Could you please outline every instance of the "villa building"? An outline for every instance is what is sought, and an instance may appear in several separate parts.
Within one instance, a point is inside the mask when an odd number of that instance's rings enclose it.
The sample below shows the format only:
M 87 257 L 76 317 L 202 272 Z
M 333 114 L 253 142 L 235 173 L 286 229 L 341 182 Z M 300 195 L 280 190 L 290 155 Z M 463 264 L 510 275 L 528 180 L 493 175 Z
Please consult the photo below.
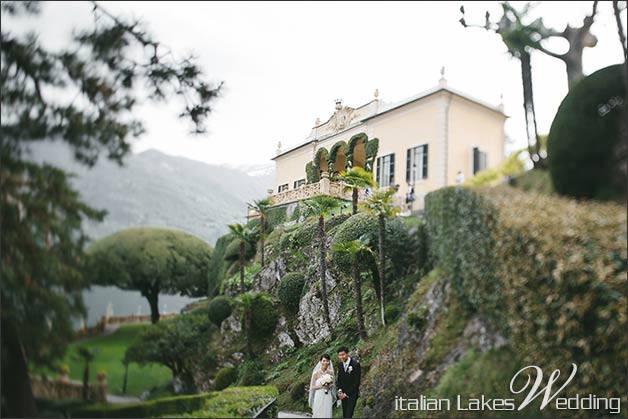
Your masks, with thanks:
M 418 210 L 423 208 L 425 195 L 430 191 L 468 179 L 479 171 L 500 165 L 504 158 L 504 123 L 507 117 L 504 113 L 502 104 L 493 106 L 447 86 L 443 68 L 438 86 L 395 103 L 386 103 L 380 100 L 376 89 L 373 100 L 355 109 L 337 101 L 333 115 L 324 123 L 317 120 L 308 137 L 303 141 L 284 150 L 279 146 L 274 160 L 276 165 L 276 185 L 270 196 L 274 205 L 282 205 L 308 198 L 316 193 L 325 193 L 345 198 L 342 186 L 335 181 L 335 175 L 352 167 L 358 166 L 372 172 L 380 188 L 397 187 L 396 202 L 405 210 Z

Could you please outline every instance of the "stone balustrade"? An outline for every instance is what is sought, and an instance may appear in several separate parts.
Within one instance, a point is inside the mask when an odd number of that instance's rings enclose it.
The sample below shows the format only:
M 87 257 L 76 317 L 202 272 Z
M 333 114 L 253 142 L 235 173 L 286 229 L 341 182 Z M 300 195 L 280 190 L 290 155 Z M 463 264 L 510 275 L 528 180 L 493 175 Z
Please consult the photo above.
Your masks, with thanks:
M 273 206 L 283 205 L 308 199 L 320 194 L 323 194 L 350 201 L 352 200 L 352 190 L 345 191 L 346 184 L 343 182 L 338 182 L 330 180 L 326 172 L 318 183 L 306 184 L 294 189 L 272 194 L 269 198 L 272 200 Z M 359 188 L 358 201 L 364 201 L 366 197 L 365 188 Z

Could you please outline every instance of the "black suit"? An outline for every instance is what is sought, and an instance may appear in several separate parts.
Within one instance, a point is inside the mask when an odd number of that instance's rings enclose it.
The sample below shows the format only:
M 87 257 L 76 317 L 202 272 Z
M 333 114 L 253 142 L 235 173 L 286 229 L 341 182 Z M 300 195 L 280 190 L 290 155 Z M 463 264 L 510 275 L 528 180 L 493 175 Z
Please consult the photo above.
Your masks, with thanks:
M 336 388 L 341 390 L 349 397 L 342 400 L 343 418 L 352 418 L 353 414 L 359 394 L 359 389 L 361 377 L 361 370 L 360 363 L 354 359 L 350 359 L 348 368 L 351 367 L 351 371 L 346 373 L 342 362 L 337 363 L 337 375 Z

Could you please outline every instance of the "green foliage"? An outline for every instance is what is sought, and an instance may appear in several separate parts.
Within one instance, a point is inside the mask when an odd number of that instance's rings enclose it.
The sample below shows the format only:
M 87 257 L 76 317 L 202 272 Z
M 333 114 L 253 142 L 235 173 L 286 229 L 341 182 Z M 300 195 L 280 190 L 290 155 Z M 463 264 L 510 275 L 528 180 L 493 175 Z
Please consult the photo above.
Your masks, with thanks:
M 184 381 L 188 391 L 195 391 L 194 382 L 192 378 L 193 371 L 201 367 L 197 361 L 206 352 L 211 332 L 211 324 L 206 314 L 201 311 L 196 311 L 186 314 L 182 314 L 170 319 L 164 320 L 143 331 L 140 338 L 128 347 L 126 355 L 127 359 L 142 365 L 149 363 L 159 363 L 170 369 L 174 377 L 179 377 Z
M 278 322 L 279 314 L 272 299 L 266 293 L 247 293 L 241 295 L 239 300 L 245 312 L 242 317 L 243 329 L 247 330 L 246 320 L 247 314 L 250 314 L 251 323 L 250 328 L 247 333 L 254 343 L 264 343 L 273 333 Z
M 442 269 L 451 279 L 453 287 L 461 300 L 468 308 L 483 309 L 487 312 L 501 312 L 503 301 L 501 297 L 500 282 L 495 279 L 498 262 L 493 251 L 495 238 L 492 232 L 497 223 L 495 212 L 482 196 L 466 188 L 456 187 L 449 187 L 427 194 L 425 202 L 425 214 L 432 255 Z
M 282 277 L 277 290 L 277 295 L 281 304 L 289 314 L 295 315 L 294 314 L 298 313 L 300 300 L 303 294 L 305 282 L 305 276 L 301 273 L 288 273 Z
M 507 187 L 488 189 L 445 188 L 431 193 L 426 197 L 426 215 L 431 245 L 440 267 L 450 278 L 458 294 L 510 338 L 514 349 L 526 363 L 534 363 L 543 358 L 546 368 L 562 368 L 576 362 L 580 380 L 571 387 L 575 393 L 623 394 L 621 373 L 615 365 L 626 365 L 626 303 L 625 294 L 626 272 L 626 213 L 623 205 L 580 202 L 563 198 L 523 193 Z
M 372 172 L 374 167 L 375 160 L 377 156 L 378 152 L 379 142 L 378 138 L 373 138 L 367 142 L 365 146 L 366 158 L 366 165 L 365 169 Z
M 214 418 L 242 418 L 251 417 L 272 398 L 278 395 L 277 389 L 272 386 L 242 388 L 236 387 L 230 387 L 223 390 L 205 393 L 162 398 L 143 402 L 119 404 L 98 404 L 76 409 L 71 412 L 71 417 L 112 418 L 181 417 Z
M 314 166 L 313 162 L 308 162 L 306 165 L 305 169 L 306 175 L 306 182 L 309 184 L 316 183 L 318 180 L 318 178 L 315 166 Z
M 250 289 L 252 283 L 254 278 L 261 270 L 261 265 L 257 263 L 254 263 L 244 267 L 244 281 L 245 289 Z M 235 292 L 239 289 L 240 283 L 240 279 L 239 274 L 236 269 L 236 272 L 227 279 L 223 281 L 221 288 L 220 293 L 223 294 L 228 290 Z M 237 263 L 232 266 L 237 267 Z
M 406 321 L 409 325 L 415 329 L 420 331 L 424 327 L 426 319 L 426 315 L 428 314 L 428 310 L 426 306 L 421 305 L 414 311 L 408 313 Z
M 607 199 L 618 197 L 626 197 L 626 180 L 625 169 L 626 161 L 625 144 L 626 138 L 620 134 L 620 123 L 628 118 L 628 104 L 623 103 L 626 97 L 625 76 L 625 68 L 622 63 L 599 70 L 577 83 L 561 103 L 551 127 L 548 142 L 548 160 L 550 173 L 556 190 L 561 194 L 581 198 Z
M 273 231 L 276 227 L 280 225 L 286 221 L 287 217 L 286 207 L 285 206 L 281 207 L 277 207 L 269 208 L 267 212 L 266 218 L 266 222 L 268 226 L 267 232 Z
M 263 384 L 265 375 L 264 366 L 259 360 L 255 359 L 249 359 L 244 362 L 238 367 L 237 386 L 255 386 Z
M 521 190 L 549 195 L 555 193 L 550 174 L 548 170 L 532 169 L 521 174 L 510 180 L 510 185 Z
M 347 161 L 349 168 L 354 166 L 353 162 L 354 158 L 355 149 L 358 144 L 364 144 L 365 148 L 368 141 L 368 136 L 364 133 L 359 133 L 352 136 L 348 141 L 346 151 Z
M 225 258 L 227 247 L 233 241 L 233 236 L 227 234 L 220 237 L 216 242 L 216 244 L 212 252 L 208 268 L 208 297 L 212 297 L 218 294 L 222 283 L 225 278 L 226 273 L 230 264 Z
M 222 321 L 231 315 L 232 310 L 230 302 L 228 298 L 224 296 L 219 296 L 212 299 L 209 304 L 207 309 L 209 320 L 217 326 L 220 327 Z
M 156 101 L 165 99 L 184 102 L 179 115 L 192 122 L 195 132 L 204 132 L 204 123 L 221 85 L 213 87 L 205 80 L 195 58 L 191 56 L 175 59 L 176 54 L 164 54 L 163 44 L 151 36 L 141 24 L 108 13 L 100 4 L 94 3 L 91 9 L 96 25 L 87 25 L 65 37 L 69 41 L 49 49 L 38 34 L 36 21 L 32 31 L 12 30 L 39 14 L 42 4 L 35 2 L 3 2 L 1 7 L 3 28 L 0 38 L 2 76 L 0 82 L 2 112 L 0 154 L 2 165 L 0 172 L 0 225 L 3 262 L 1 266 L 2 286 L 2 416 L 36 416 L 35 405 L 30 388 L 24 362 L 15 362 L 22 356 L 35 365 L 49 365 L 62 355 L 72 334 L 72 318 L 85 315 L 81 291 L 90 284 L 83 278 L 85 237 L 81 224 L 83 220 L 101 221 L 105 213 L 86 206 L 72 187 L 64 171 L 43 163 L 30 162 L 29 147 L 36 142 L 53 138 L 68 145 L 78 163 L 88 167 L 93 166 L 103 152 L 106 158 L 121 163 L 131 150 L 131 139 L 144 133 L 141 121 L 136 118 L 138 98 L 143 97 Z M 18 385 L 5 381 L 8 376 L 17 377 Z M 50 3 L 44 6 L 55 8 L 60 5 Z
M 232 238 L 228 245 L 226 247 L 224 254 L 223 259 L 228 262 L 236 262 L 239 260 L 240 244 L 241 240 L 237 238 Z M 255 244 L 250 242 L 245 242 L 245 260 L 251 260 L 255 255 L 256 251 Z M 233 237 L 231 234 L 229 237 Z
M 120 288 L 145 292 L 157 286 L 161 293 L 175 294 L 179 293 L 192 297 L 202 297 L 208 294 L 207 273 L 212 250 L 208 244 L 194 236 L 180 231 L 162 228 L 140 227 L 126 229 L 93 243 L 87 250 L 90 256 L 88 270 L 95 283 L 106 285 L 114 285 Z
M 346 171 L 341 172 L 338 178 L 339 181 L 344 182 L 348 185 L 349 190 L 354 187 L 359 188 L 363 188 L 369 186 L 374 187 L 376 184 L 373 178 L 372 173 L 367 171 L 360 167 L 354 167 Z
M 222 390 L 227 387 L 236 382 L 238 375 L 238 370 L 234 367 L 223 367 L 216 373 L 214 385 L 215 390 Z
M 328 157 L 328 149 L 322 147 L 317 150 L 313 162 L 313 177 L 314 183 L 320 181 L 320 175 L 323 170 L 328 167 L 327 159 Z
M 378 217 L 367 213 L 359 213 L 352 216 L 339 226 L 333 238 L 332 245 L 332 250 L 330 254 L 332 260 L 340 269 L 345 271 L 349 269 L 350 263 L 346 256 L 338 252 L 333 250 L 333 246 L 337 244 L 359 239 L 363 237 L 374 246 L 378 241 Z M 414 249 L 408 245 L 410 238 L 407 230 L 399 219 L 394 218 L 386 222 L 386 231 L 385 244 L 387 259 L 389 261 L 388 270 L 395 278 L 403 274 L 412 264 L 412 253 Z M 365 264 L 375 272 L 377 271 L 375 261 L 372 257 L 365 260 Z
M 498 184 L 503 183 L 505 177 L 510 177 L 520 175 L 524 170 L 524 163 L 520 156 L 525 150 L 519 150 L 510 154 L 507 159 L 495 168 L 483 170 L 477 173 L 466 182 L 466 184 L 474 186 L 489 185 L 493 186 Z
M 385 308 L 385 319 L 387 324 L 393 323 L 395 321 L 399 318 L 400 312 L 400 308 L 396 305 L 387 305 Z

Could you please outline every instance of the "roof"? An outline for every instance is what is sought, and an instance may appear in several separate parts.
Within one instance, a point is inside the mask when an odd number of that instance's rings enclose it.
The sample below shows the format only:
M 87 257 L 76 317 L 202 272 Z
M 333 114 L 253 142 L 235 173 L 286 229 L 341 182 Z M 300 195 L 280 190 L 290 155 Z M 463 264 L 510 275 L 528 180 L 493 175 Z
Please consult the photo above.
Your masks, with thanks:
M 491 111 L 498 113 L 506 118 L 509 118 L 500 108 L 478 99 L 461 91 L 445 86 L 438 86 L 424 91 L 400 101 L 384 105 L 371 115 L 366 116 L 342 130 L 334 133 L 312 139 L 307 139 L 303 142 L 299 143 L 276 155 L 270 160 L 274 160 L 302 147 L 325 138 L 336 135 L 351 129 L 365 122 L 397 109 L 433 95 L 443 91 L 451 93 L 481 106 Z M 363 108 L 373 102 L 372 101 L 355 109 Z M 328 121 L 313 128 L 316 128 L 324 125 L 332 119 L 330 117 Z

